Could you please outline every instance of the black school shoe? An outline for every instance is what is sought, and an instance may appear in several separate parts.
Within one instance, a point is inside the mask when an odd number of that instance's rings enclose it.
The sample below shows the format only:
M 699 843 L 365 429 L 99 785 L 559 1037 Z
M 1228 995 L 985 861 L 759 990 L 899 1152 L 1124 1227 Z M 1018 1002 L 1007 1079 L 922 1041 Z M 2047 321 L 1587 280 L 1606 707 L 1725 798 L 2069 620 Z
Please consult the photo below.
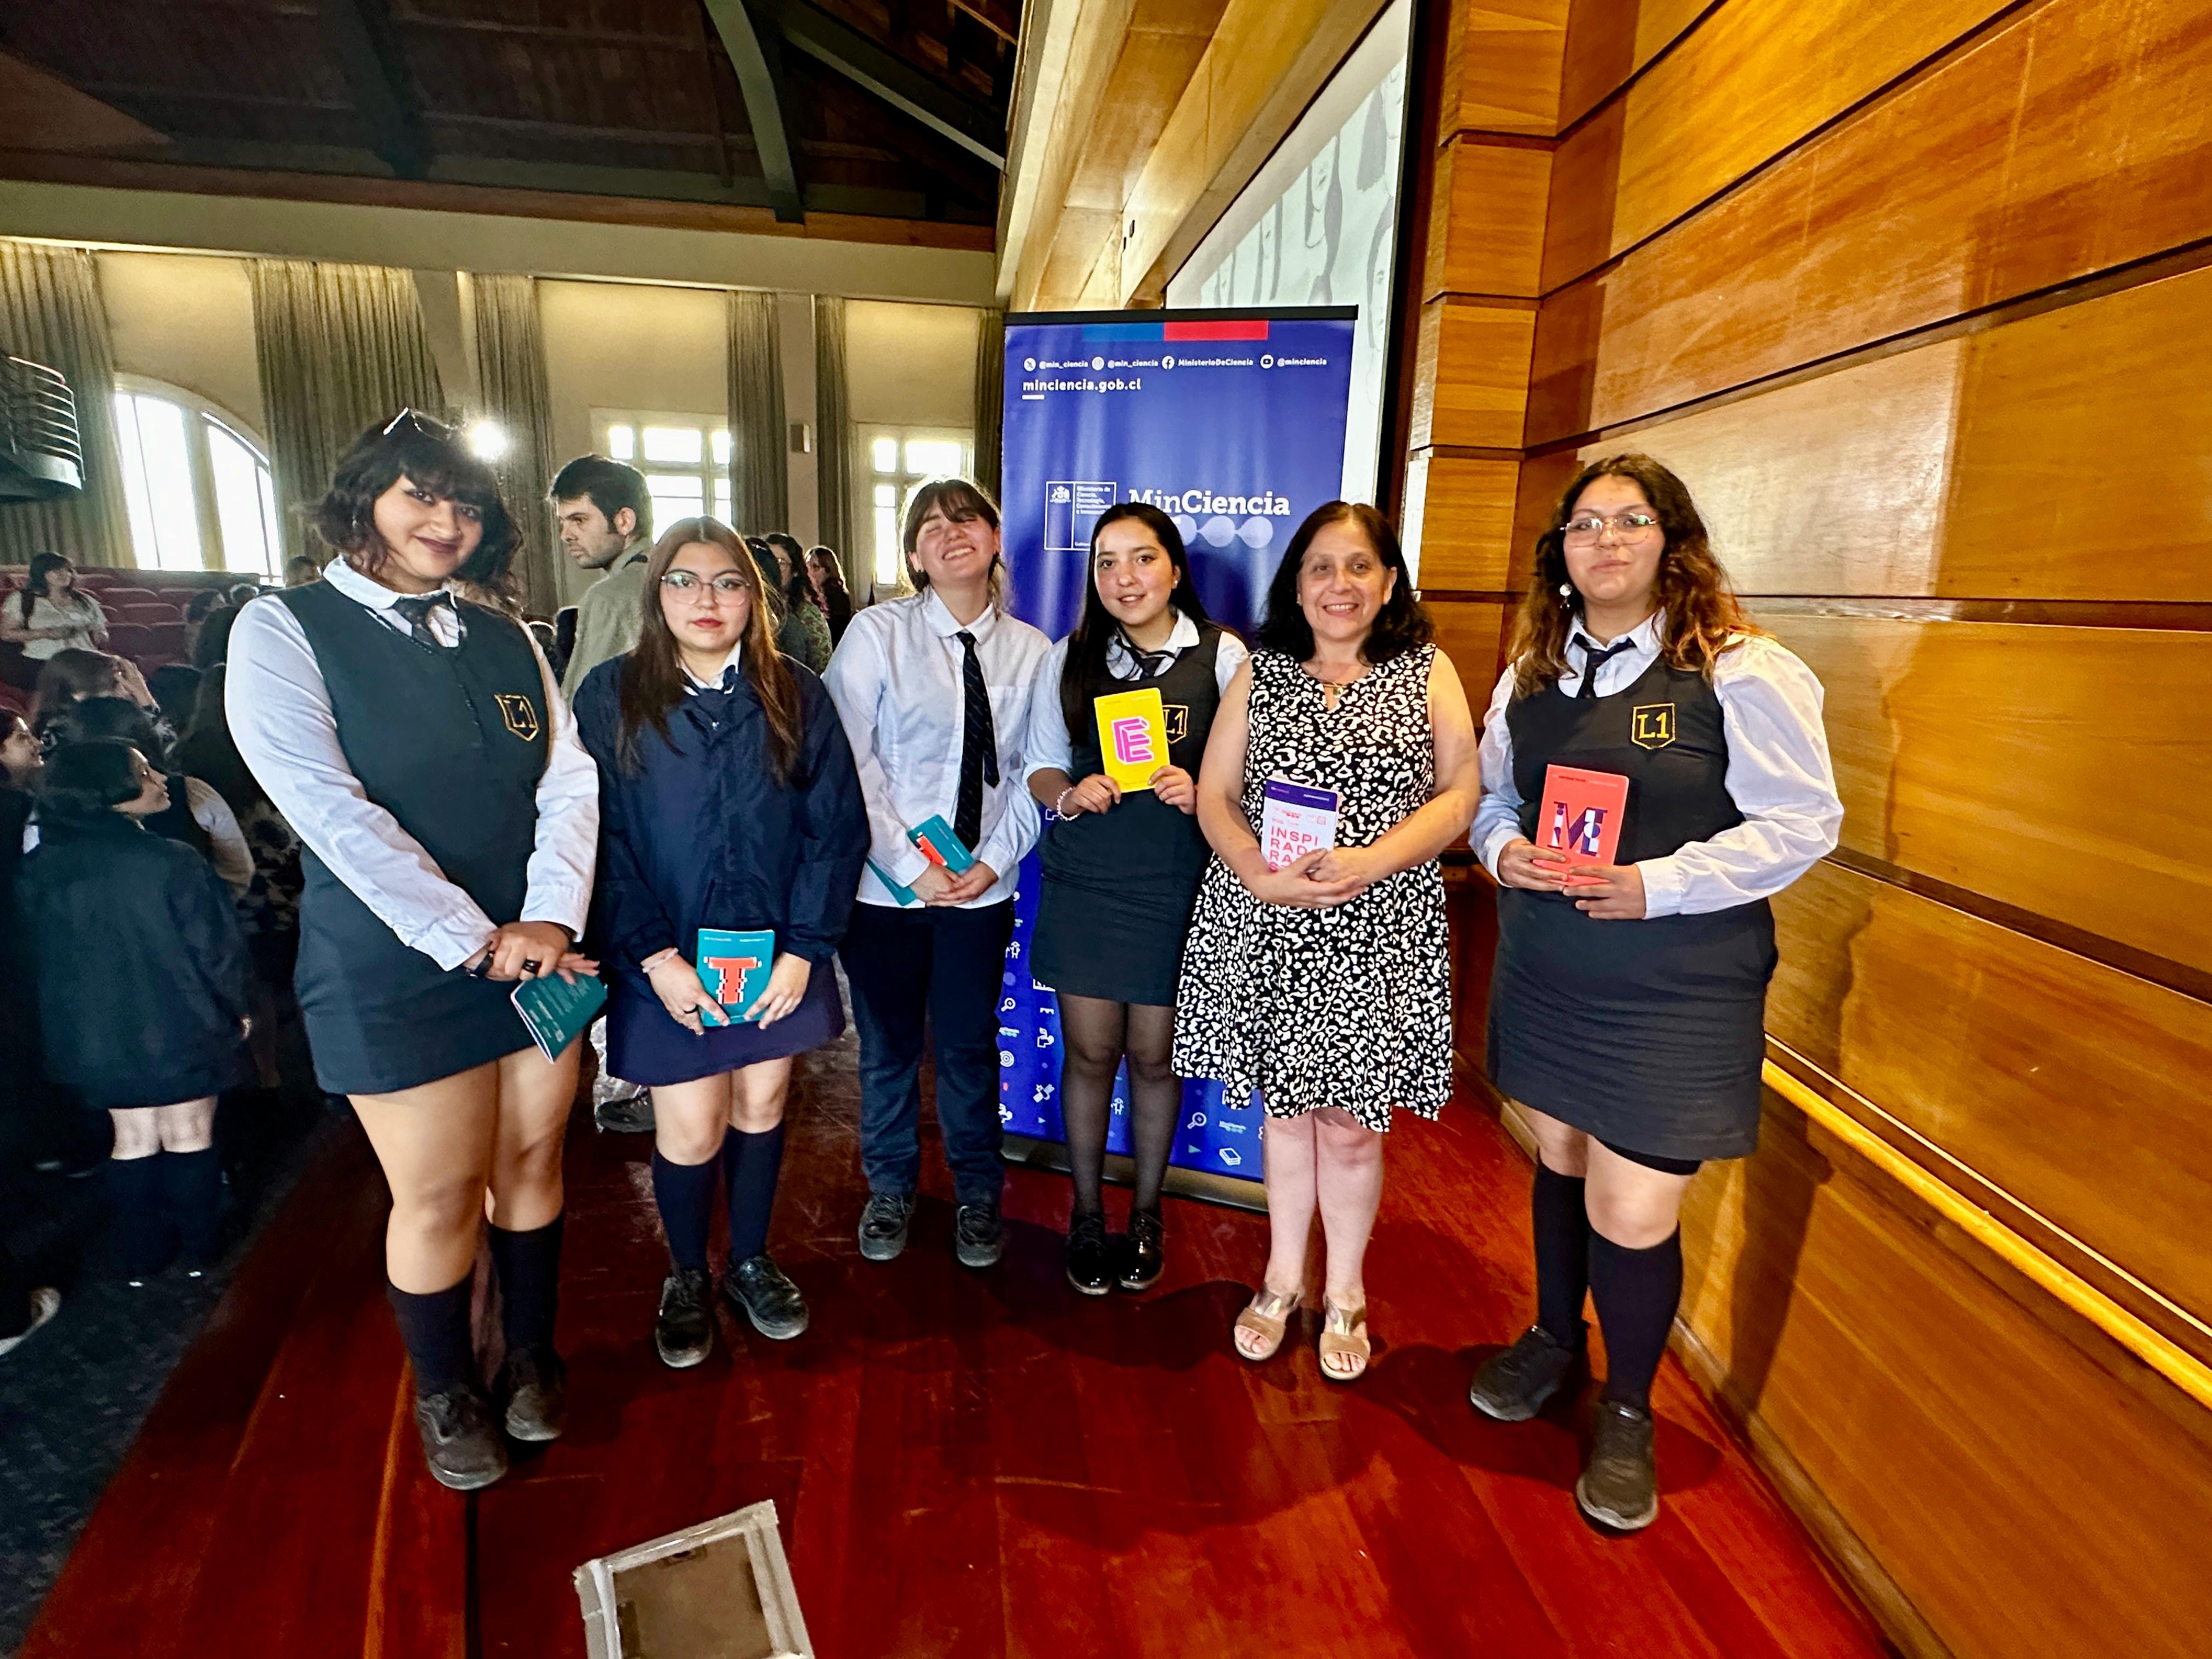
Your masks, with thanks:
M 1133 1293 L 1146 1291 L 1157 1282 L 1164 1270 L 1164 1223 L 1158 1212 L 1132 1210 L 1129 1230 L 1121 1252 L 1120 1271 L 1116 1282 L 1121 1290 Z
M 1065 1251 L 1065 1272 L 1069 1283 L 1078 1291 L 1087 1296 L 1107 1295 L 1113 1283 L 1113 1255 L 1103 1213 L 1085 1212 L 1073 1215 L 1069 1227 Z
M 653 1332 L 654 1346 L 662 1363 L 672 1369 L 686 1369 L 698 1365 L 708 1357 L 714 1344 L 714 1326 L 711 1308 L 711 1275 L 704 1269 L 677 1269 L 665 1279 Z
M 1588 1462 L 1576 1487 L 1576 1500 L 1585 1516 L 1613 1530 L 1630 1532 L 1649 1526 L 1656 1517 L 1659 1508 L 1654 1456 L 1654 1423 L 1650 1413 L 1612 1401 L 1600 1400 L 1594 1413 L 1592 1443 Z
M 525 1443 L 544 1443 L 558 1439 L 564 1431 L 566 1416 L 566 1367 L 556 1353 L 549 1349 L 510 1352 L 499 1376 L 498 1394 L 506 1402 L 504 1423 L 507 1434 Z
M 1469 1392 L 1469 1403 L 1487 1416 L 1500 1421 L 1516 1422 L 1531 1419 L 1565 1385 L 1584 1357 L 1583 1347 L 1565 1348 L 1540 1326 L 1532 1326 L 1510 1346 L 1486 1361 L 1474 1376 Z
M 432 1476 L 441 1485 L 454 1491 L 473 1491 L 492 1485 L 507 1474 L 507 1449 L 495 1422 L 489 1401 L 477 1387 L 465 1385 L 442 1392 L 417 1397 L 414 1409 L 425 1459 Z
M 1000 1205 L 995 1201 L 961 1204 L 957 1210 L 954 1243 L 956 1256 L 962 1265 L 973 1268 L 985 1268 L 998 1264 L 1004 1254 L 1004 1230 Z
M 791 1340 L 804 1333 L 809 1324 L 809 1310 L 799 1288 L 765 1251 L 731 1267 L 724 1281 L 724 1294 L 734 1310 L 744 1315 L 762 1335 L 774 1340 Z
M 871 1194 L 858 1225 L 858 1243 L 862 1258 L 872 1261 L 887 1261 L 896 1258 L 905 1249 L 915 1203 L 915 1195 L 878 1193 Z

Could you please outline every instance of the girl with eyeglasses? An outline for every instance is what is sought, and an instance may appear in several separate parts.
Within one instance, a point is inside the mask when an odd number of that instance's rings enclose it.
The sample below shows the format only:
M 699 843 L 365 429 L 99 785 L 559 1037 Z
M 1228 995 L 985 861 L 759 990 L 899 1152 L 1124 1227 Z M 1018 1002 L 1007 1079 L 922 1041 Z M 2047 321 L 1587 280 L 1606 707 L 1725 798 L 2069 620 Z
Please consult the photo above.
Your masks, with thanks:
M 578 1078 L 575 1043 L 548 1062 L 510 1000 L 518 981 L 595 969 L 571 949 L 589 905 L 598 833 L 598 778 L 548 666 L 519 621 L 454 592 L 504 590 L 518 537 L 490 471 L 439 423 L 405 411 L 348 449 L 314 517 L 315 530 L 337 555 L 317 581 L 255 600 L 240 611 L 230 637 L 224 708 L 240 756 L 307 849 L 296 985 L 321 1087 L 349 1097 L 390 1184 L 394 1205 L 386 1236 L 387 1292 L 415 1370 L 416 1421 L 432 1474 L 455 1490 L 488 1486 L 507 1471 L 506 1435 L 532 1443 L 559 1437 L 566 1418 L 566 1371 L 554 1343 L 562 1219 L 562 1142 Z M 506 1359 L 489 1397 L 471 1341 L 471 1272 L 480 1236 L 488 1237 L 501 1294 Z
M 1469 1397 L 1489 1417 L 1522 1421 L 1567 1384 L 1584 1358 L 1584 1296 L 1593 1297 L 1609 1362 L 1577 1502 L 1593 1520 L 1620 1531 L 1648 1526 L 1658 1509 L 1649 1391 L 1681 1295 L 1679 1210 L 1701 1161 L 1739 1158 L 1754 1151 L 1759 1115 L 1764 995 L 1777 962 L 1770 900 L 1835 846 L 1842 815 L 1821 719 L 1822 688 L 1802 662 L 1746 620 L 1688 492 L 1678 477 L 1650 457 L 1626 453 L 1592 462 L 1571 483 L 1539 545 L 1511 654 L 1486 715 L 1474 846 L 1498 884 L 1498 939 L 1489 1024 L 1489 1076 L 1528 1115 L 1540 1149 L 1531 1207 L 1539 1291 L 1536 1324 L 1478 1370 Z M 1605 773 L 1626 780 L 1626 812 L 1612 862 L 1571 869 L 1540 811 L 1551 766 Z
M 726 1203 L 730 1243 L 722 1296 L 766 1338 L 788 1340 L 808 1325 L 805 1298 L 766 1250 L 783 1149 L 786 1103 L 796 1057 L 840 1036 L 846 1024 L 833 966 L 867 850 L 867 825 L 852 754 L 833 705 L 813 672 L 776 652 L 772 608 L 744 542 L 718 520 L 694 517 L 665 531 L 647 562 L 638 645 L 587 675 L 574 703 L 581 739 L 599 766 L 602 875 L 591 936 L 611 971 L 608 1035 L 610 1067 L 652 1090 L 654 1122 L 653 1189 L 672 1260 L 653 1334 L 660 1360 L 679 1369 L 707 1358 L 715 1330 L 708 1255 L 710 1217 L 718 1196 Z M 742 971 L 699 957 L 702 929 L 774 933 L 771 969 L 751 1001 L 726 1006 Z

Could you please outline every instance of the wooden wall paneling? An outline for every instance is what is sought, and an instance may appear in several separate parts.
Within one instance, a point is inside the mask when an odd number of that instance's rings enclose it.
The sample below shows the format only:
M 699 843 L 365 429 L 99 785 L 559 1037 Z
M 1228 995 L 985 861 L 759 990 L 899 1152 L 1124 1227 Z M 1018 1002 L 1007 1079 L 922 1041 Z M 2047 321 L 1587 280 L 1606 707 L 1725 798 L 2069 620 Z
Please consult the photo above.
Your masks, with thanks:
M 2154 1322 L 2199 1357 L 2212 1357 L 2212 1259 L 2201 1237 L 2208 1192 L 2212 1194 L 2212 1141 L 2203 1132 L 2203 1079 L 2212 1073 L 2212 1006 L 1832 863 L 1823 862 L 1775 901 L 1781 962 L 1766 1004 L 1771 1034 L 2017 1200 L 2203 1322 L 2192 1332 L 2167 1319 Z
M 1565 45 L 1559 117 L 1563 126 L 1576 121 L 1722 3 L 1723 0 L 1571 0 Z
M 1552 158 L 1550 149 L 1462 134 L 1443 145 L 1436 163 L 1424 298 L 1431 300 L 1445 293 L 1537 297 Z
M 1554 288 L 1647 237 L 2002 10 L 2012 0 L 1729 0 L 1625 93 L 1616 119 L 1589 122 L 1563 141 L 1559 177 L 1564 195 L 1554 200 L 1544 268 L 1545 287 Z M 1613 178 L 1610 194 L 1577 193 L 1593 175 Z
M 1537 313 L 1528 307 L 1445 298 L 1431 302 L 1423 311 L 1417 356 L 1411 447 L 1416 450 L 1431 445 L 1518 449 L 1529 391 L 1529 368 Z
M 1455 0 L 1445 48 L 1446 106 L 1443 137 L 1463 130 L 1551 136 L 1557 131 L 1561 68 L 1565 54 L 1570 0 L 1487 0 L 1486 4 Z
M 1498 592 L 1509 586 L 1519 462 L 1509 459 L 1469 459 L 1424 450 L 1409 460 L 1401 537 L 1407 547 L 1418 552 L 1417 577 L 1424 589 Z
M 1437 643 L 1452 660 L 1478 720 L 1501 670 L 1500 649 L 1507 617 L 1505 606 L 1492 602 L 1461 600 L 1431 600 L 1425 605 L 1435 627 Z
M 2212 1523 L 2212 1453 L 2204 1413 L 2149 1397 L 2174 1391 L 2106 1343 L 2053 1316 L 2051 1298 L 1921 1208 L 1911 1197 L 1770 1093 L 1758 1157 L 1709 1169 L 1692 1187 L 1683 1221 L 1689 1273 L 1682 1319 L 1725 1405 L 1788 1455 L 1850 1536 L 1827 1540 L 1838 1560 L 1862 1548 L 1953 1659 L 2013 1659 L 2020 1654 L 2185 1656 L 2197 1652 L 2212 1595 L 2194 1539 Z
M 2212 633 L 1904 621 L 1853 617 L 1776 616 L 1773 631 L 1807 661 L 1826 688 L 1826 722 L 1846 811 L 1842 843 L 1856 852 L 2201 971 L 2212 969 L 2212 873 L 2197 855 L 2197 827 L 2212 811 L 2212 726 L 2191 712 L 2212 706 Z
M 2203 0 L 2126 5 L 2051 0 L 1841 124 L 1686 222 L 1546 301 L 1536 346 L 1528 441 L 1538 445 L 1638 418 L 1923 326 L 2174 248 L 2212 233 L 2212 200 L 2199 185 L 2212 149 L 2212 103 L 2200 95 L 2212 67 L 2212 35 Z

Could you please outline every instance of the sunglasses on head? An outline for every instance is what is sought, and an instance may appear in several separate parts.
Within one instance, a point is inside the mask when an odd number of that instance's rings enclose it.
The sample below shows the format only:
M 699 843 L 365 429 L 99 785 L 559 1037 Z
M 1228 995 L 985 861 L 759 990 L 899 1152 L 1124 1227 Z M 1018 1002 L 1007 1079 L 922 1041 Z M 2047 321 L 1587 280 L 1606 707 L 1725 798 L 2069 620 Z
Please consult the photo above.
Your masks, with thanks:
M 404 423 L 411 425 L 416 431 L 428 437 L 441 441 L 451 441 L 452 428 L 445 423 L 416 410 L 411 406 L 403 408 L 381 430 L 380 435 L 389 435 Z

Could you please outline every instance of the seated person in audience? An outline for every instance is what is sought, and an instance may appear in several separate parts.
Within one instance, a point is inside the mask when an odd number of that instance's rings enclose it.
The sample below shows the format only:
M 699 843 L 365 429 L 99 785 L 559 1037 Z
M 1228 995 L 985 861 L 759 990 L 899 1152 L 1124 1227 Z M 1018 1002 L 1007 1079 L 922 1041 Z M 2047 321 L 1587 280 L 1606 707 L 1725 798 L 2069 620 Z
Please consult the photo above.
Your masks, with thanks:
M 307 586 L 319 579 L 321 573 L 321 562 L 307 555 L 299 555 L 287 560 L 284 568 L 283 586 L 289 588 Z
M 21 644 L 26 659 L 42 662 L 69 648 L 96 652 L 106 644 L 108 630 L 105 612 L 94 598 L 76 588 L 75 566 L 61 555 L 44 551 L 32 556 L 24 586 L 0 605 L 0 638 Z
M 245 900 L 252 884 L 253 863 L 238 821 L 221 793 L 207 781 L 177 772 L 171 763 L 171 748 L 145 712 L 121 697 L 93 697 L 77 703 L 55 730 L 57 746 L 109 738 L 126 743 L 163 772 L 171 800 L 163 811 L 143 816 L 147 830 L 191 847 L 205 857 L 240 900 Z
M 200 672 L 185 664 L 175 663 L 161 665 L 147 676 L 148 684 L 162 716 L 175 732 L 181 733 L 189 725 L 202 676 Z
M 15 882 L 34 788 L 44 762 L 24 717 L 11 709 L 0 708 L 0 1115 L 10 1130 L 27 1130 L 35 1140 L 45 1139 L 25 1116 L 46 1105 L 37 1094 L 40 1070 L 35 1018 L 25 1018 L 36 1005 L 15 908 Z M 4 1211 L 0 1211 L 0 1355 L 5 1355 L 58 1310 L 61 1297 L 57 1289 L 32 1286 L 6 1243 Z
M 32 726 L 45 749 L 54 746 L 51 731 L 78 702 L 93 697 L 112 697 L 125 700 L 146 712 L 167 741 L 175 737 L 137 665 L 128 659 L 102 652 L 71 649 L 58 653 L 40 671 L 33 697 Z
M 226 590 L 226 599 L 230 609 L 241 610 L 261 594 L 259 585 L 253 582 L 241 582 L 233 585 Z
M 225 608 L 227 602 L 223 590 L 213 588 L 204 588 L 195 591 L 185 603 L 183 612 L 185 627 L 185 654 L 189 659 L 196 652 L 198 638 L 208 619 L 218 611 Z
M 222 1172 L 211 1137 L 217 1096 L 240 1079 L 240 1049 L 248 1020 L 247 956 L 230 895 L 205 861 L 174 842 L 147 832 L 143 821 L 172 808 L 168 782 L 145 756 L 119 739 L 66 744 L 49 757 L 36 798 L 41 844 L 24 859 L 18 901 L 34 973 L 46 1073 L 112 1120 L 114 1146 L 108 1169 L 113 1206 L 124 1226 L 126 1279 L 139 1287 L 167 1264 L 173 1233 L 181 1237 L 186 1267 L 196 1277 L 219 1255 Z
M 225 606 L 210 612 L 192 642 L 191 655 L 192 665 L 204 672 L 223 663 L 227 659 L 230 634 L 240 613 L 235 609 Z

